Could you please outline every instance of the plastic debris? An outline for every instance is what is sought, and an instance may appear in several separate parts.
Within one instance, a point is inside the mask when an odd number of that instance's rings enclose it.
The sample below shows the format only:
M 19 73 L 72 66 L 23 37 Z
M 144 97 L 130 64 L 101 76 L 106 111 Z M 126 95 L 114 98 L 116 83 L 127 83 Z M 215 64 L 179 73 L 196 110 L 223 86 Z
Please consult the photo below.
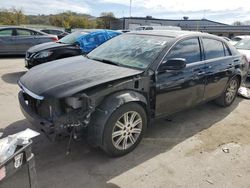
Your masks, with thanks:
M 247 99 L 250 99 L 250 89 L 246 87 L 242 86 L 241 86 L 238 91 L 238 95 L 239 95 Z
M 12 135 L 10 135 L 4 138 L 0 139 L 0 163 L 1 163 L 7 159 L 12 155 L 13 155 L 15 151 L 17 146 L 20 145 L 20 146 L 25 145 L 29 143 L 29 139 L 30 139 L 39 135 L 41 134 L 37 132 L 30 129 L 26 129 L 26 130 L 20 132 Z

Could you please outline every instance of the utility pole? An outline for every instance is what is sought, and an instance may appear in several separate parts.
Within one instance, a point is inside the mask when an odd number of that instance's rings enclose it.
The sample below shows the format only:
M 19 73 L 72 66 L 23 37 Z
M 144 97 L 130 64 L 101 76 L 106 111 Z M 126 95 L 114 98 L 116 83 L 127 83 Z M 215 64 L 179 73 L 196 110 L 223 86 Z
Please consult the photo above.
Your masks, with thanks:
M 132 0 L 130 0 L 130 16 L 131 18 L 131 14 L 132 4 Z

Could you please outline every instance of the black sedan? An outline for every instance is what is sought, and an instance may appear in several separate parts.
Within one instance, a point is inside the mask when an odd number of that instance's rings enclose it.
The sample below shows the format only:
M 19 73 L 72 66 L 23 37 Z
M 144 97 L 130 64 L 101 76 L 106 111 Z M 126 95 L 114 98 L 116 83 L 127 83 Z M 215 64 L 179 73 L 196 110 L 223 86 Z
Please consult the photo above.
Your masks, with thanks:
M 85 130 L 88 141 L 95 146 L 99 146 L 111 156 L 121 156 L 133 150 L 140 142 L 149 124 L 153 119 L 168 116 L 180 111 L 208 101 L 215 100 L 218 105 L 225 107 L 230 106 L 235 100 L 239 86 L 247 78 L 248 64 L 245 57 L 239 53 L 236 49 L 225 40 L 215 36 L 201 33 L 182 31 L 142 31 L 123 34 L 108 41 L 95 49 L 86 56 L 80 56 L 59 60 L 35 67 L 29 71 L 20 79 L 19 84 L 22 90 L 19 95 L 20 106 L 26 118 L 49 135 L 63 134 L 74 135 L 77 139 Z
M 74 56 L 84 54 L 86 54 L 101 44 L 113 37 L 120 34 L 120 32 L 113 31 L 109 30 L 97 30 L 80 30 L 70 34 L 64 37 L 56 42 L 51 42 L 38 45 L 31 48 L 27 51 L 25 59 L 25 67 L 30 68 L 40 64 L 48 62 L 54 60 Z

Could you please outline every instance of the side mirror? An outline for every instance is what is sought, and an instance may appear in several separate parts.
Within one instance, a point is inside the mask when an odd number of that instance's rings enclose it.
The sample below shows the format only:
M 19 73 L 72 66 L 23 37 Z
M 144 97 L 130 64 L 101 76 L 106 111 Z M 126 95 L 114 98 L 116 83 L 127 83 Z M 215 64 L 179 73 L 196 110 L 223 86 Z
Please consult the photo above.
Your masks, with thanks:
M 170 59 L 166 61 L 165 61 L 160 65 L 159 69 L 160 71 L 173 70 L 180 70 L 186 67 L 187 61 L 186 63 L 186 59 L 180 58 L 174 58 Z

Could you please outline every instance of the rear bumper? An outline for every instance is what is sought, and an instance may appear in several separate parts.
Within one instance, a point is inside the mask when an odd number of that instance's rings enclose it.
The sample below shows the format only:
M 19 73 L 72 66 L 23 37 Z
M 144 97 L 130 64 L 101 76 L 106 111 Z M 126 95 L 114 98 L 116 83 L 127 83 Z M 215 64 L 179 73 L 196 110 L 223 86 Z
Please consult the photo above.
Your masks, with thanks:
M 52 134 L 54 131 L 53 127 L 53 123 L 43 118 L 42 118 L 38 115 L 32 111 L 28 105 L 26 104 L 23 93 L 21 90 L 18 95 L 18 96 L 20 107 L 21 110 L 26 119 L 32 124 L 34 125 L 40 130 L 46 133 L 47 134 Z

